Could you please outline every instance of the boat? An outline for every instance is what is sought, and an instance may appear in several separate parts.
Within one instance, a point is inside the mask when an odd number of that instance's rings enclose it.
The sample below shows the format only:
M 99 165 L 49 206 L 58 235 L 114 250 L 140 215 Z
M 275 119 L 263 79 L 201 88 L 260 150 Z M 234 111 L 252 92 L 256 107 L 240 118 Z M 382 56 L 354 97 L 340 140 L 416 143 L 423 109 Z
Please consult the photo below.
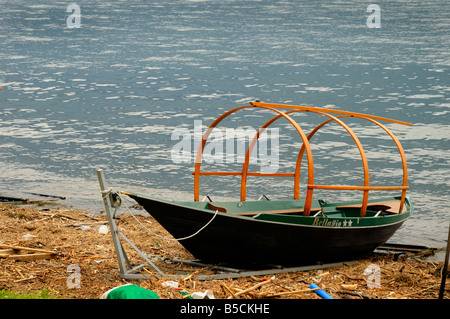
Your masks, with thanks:
M 198 149 L 194 172 L 194 197 L 192 201 L 174 201 L 155 198 L 142 194 L 127 191 L 121 192 L 136 201 L 164 228 L 176 239 L 196 258 L 203 262 L 244 267 L 263 267 L 268 265 L 289 266 L 341 261 L 357 258 L 371 253 L 378 247 L 386 243 L 410 216 L 414 208 L 406 191 L 410 188 L 407 184 L 407 165 L 404 151 L 398 139 L 381 121 L 385 121 L 410 126 L 410 123 L 371 115 L 323 108 L 258 102 L 254 101 L 248 105 L 231 109 L 217 118 L 205 132 Z M 241 172 L 221 171 L 201 171 L 203 150 L 212 130 L 226 117 L 241 110 L 248 108 L 270 110 L 275 115 L 259 129 L 248 146 Z M 319 129 L 333 121 L 339 123 L 353 139 L 361 157 L 364 177 L 364 185 L 319 185 L 314 182 L 313 158 L 310 146 L 310 140 Z M 342 119 L 354 117 L 364 119 L 376 125 L 391 137 L 398 149 L 402 164 L 403 176 L 400 186 L 374 186 L 370 184 L 368 165 L 364 150 L 356 134 Z M 302 142 L 298 155 L 294 173 L 260 172 L 249 172 L 249 163 L 252 150 L 263 131 L 280 118 L 287 119 L 297 131 Z M 294 187 L 293 198 L 280 200 L 246 200 L 247 176 L 269 176 L 294 179 Z M 240 199 L 233 201 L 200 201 L 200 177 L 205 175 L 222 176 L 237 176 L 241 178 Z M 325 199 L 314 199 L 313 194 L 315 189 L 323 189 L 328 191 L 343 190 L 359 192 L 360 199 L 330 203 Z M 324 115 L 327 119 L 306 135 L 291 114 L 295 112 L 309 112 Z M 300 197 L 300 175 L 302 159 L 306 155 L 307 163 L 307 184 L 304 198 Z M 377 191 L 396 191 L 400 193 L 389 197 L 368 197 Z

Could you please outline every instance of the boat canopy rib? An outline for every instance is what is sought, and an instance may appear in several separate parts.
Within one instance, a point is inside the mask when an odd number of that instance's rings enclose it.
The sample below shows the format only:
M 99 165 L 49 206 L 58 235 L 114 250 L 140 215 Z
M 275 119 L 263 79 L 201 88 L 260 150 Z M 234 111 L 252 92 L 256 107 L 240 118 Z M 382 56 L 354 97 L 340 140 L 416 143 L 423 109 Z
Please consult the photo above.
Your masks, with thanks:
M 307 156 L 308 173 L 305 202 L 303 216 L 309 216 L 311 211 L 311 206 L 314 189 L 347 190 L 356 190 L 363 191 L 363 196 L 360 216 L 364 217 L 366 213 L 368 204 L 369 191 L 374 190 L 402 190 L 399 208 L 404 206 L 406 192 L 409 188 L 407 185 L 407 165 L 404 151 L 397 137 L 386 127 L 377 121 L 381 120 L 393 123 L 411 126 L 413 124 L 381 117 L 331 109 L 290 105 L 255 102 L 250 102 L 250 105 L 238 107 L 228 111 L 217 118 L 208 128 L 204 134 L 198 150 L 195 164 L 194 177 L 194 201 L 199 201 L 199 188 L 201 175 L 215 175 L 219 176 L 230 175 L 241 176 L 241 181 L 240 200 L 245 202 L 246 196 L 246 185 L 248 176 L 264 176 L 287 177 L 294 177 L 294 199 L 300 199 L 300 178 L 301 164 L 305 151 Z M 201 172 L 200 170 L 203 152 L 207 140 L 213 129 L 224 119 L 231 114 L 243 109 L 252 108 L 266 109 L 275 112 L 277 115 L 264 124 L 256 133 L 249 145 L 246 152 L 245 158 L 241 172 L 228 172 L 224 171 L 212 172 Z M 364 186 L 337 185 L 318 185 L 314 184 L 314 167 L 312 154 L 309 141 L 318 130 L 332 121 L 339 123 L 347 132 L 351 136 L 359 151 L 363 165 L 364 179 Z M 385 131 L 392 139 L 396 145 L 401 156 L 403 173 L 402 186 L 370 186 L 369 172 L 367 160 L 364 150 L 357 136 L 341 119 L 346 117 L 354 117 L 367 120 L 377 125 Z M 292 124 L 299 134 L 303 143 L 299 151 L 294 173 L 266 173 L 248 172 L 249 163 L 252 151 L 262 133 L 274 122 L 281 118 L 285 118 Z M 330 118 L 318 125 L 306 136 L 300 125 L 289 115 L 296 112 L 309 112 L 319 114 Z M 340 116 L 335 116 L 328 113 L 341 114 Z M 290 110 L 288 111 L 281 111 L 282 108 Z

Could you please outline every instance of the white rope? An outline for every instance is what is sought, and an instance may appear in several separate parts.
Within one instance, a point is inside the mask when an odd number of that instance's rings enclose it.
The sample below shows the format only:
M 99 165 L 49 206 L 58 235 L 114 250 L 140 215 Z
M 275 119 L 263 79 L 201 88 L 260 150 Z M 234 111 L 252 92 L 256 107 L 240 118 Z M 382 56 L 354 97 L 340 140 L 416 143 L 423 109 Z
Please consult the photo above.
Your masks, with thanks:
M 112 193 L 117 195 L 120 200 L 119 205 L 113 207 L 115 207 L 114 216 L 119 206 L 123 203 L 125 206 L 128 213 L 146 230 L 150 233 L 160 238 L 170 241 L 179 241 L 188 239 L 194 237 L 204 229 L 214 220 L 218 213 L 218 209 L 216 211 L 212 218 L 203 226 L 197 231 L 191 235 L 185 237 L 179 238 L 168 238 L 160 235 L 153 232 L 147 228 L 132 214 L 130 210 L 124 201 L 122 197 L 119 192 L 114 190 L 111 188 L 109 189 L 102 192 L 102 193 L 105 197 Z
M 123 202 L 122 197 L 121 197 L 119 192 L 111 188 L 108 189 L 103 191 L 101 191 L 102 195 L 102 198 L 105 199 L 110 195 L 115 195 L 115 197 L 111 198 L 115 200 L 110 202 L 111 206 L 116 208 L 116 209 L 121 206 L 122 202 Z

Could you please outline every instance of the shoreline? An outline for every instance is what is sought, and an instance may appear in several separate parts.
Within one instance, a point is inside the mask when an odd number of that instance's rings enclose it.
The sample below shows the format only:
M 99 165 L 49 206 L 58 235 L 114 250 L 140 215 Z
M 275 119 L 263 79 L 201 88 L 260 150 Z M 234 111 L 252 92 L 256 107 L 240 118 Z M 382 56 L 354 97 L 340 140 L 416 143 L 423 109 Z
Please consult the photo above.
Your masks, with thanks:
M 119 269 L 110 233 L 104 234 L 99 232 L 99 226 L 107 224 L 106 216 L 92 216 L 85 211 L 59 207 L 53 202 L 42 201 L 43 203 L 23 206 L 0 203 L 0 245 L 30 248 L 56 252 L 50 257 L 41 259 L 19 260 L 0 258 L 0 289 L 21 292 L 29 292 L 47 289 L 57 298 L 70 299 L 96 299 L 111 288 L 130 283 L 155 292 L 162 299 L 181 299 L 186 298 L 180 292 L 164 285 L 167 280 L 175 280 L 179 288 L 189 292 L 203 292 L 209 289 L 216 299 L 225 299 L 230 297 L 236 299 L 321 299 L 315 292 L 306 291 L 310 283 L 315 283 L 336 299 L 437 299 L 441 280 L 440 272 L 443 262 L 412 255 L 373 254 L 349 264 L 320 270 L 312 270 L 290 273 L 275 274 L 272 282 L 247 293 L 237 294 L 265 280 L 263 276 L 254 276 L 232 279 L 200 281 L 196 279 L 197 275 L 210 273 L 211 269 L 169 263 L 167 259 L 193 260 L 193 258 L 178 242 L 165 240 L 145 232 L 129 213 L 121 214 L 117 221 L 119 227 L 140 250 L 151 256 L 155 262 L 169 273 L 181 270 L 187 275 L 182 279 L 159 278 L 155 276 L 142 280 L 125 280 L 119 277 Z M 368 288 L 367 276 L 363 272 L 371 265 L 378 265 L 381 272 L 380 288 Z M 153 232 L 165 236 L 170 236 L 152 217 L 135 216 Z M 68 269 L 69 265 L 77 265 L 80 270 L 80 288 L 69 288 L 68 281 L 72 273 Z M 134 253 L 126 243 L 124 247 L 132 263 L 141 264 L 140 256 Z M 450 287 L 447 283 L 444 298 L 448 300 Z M 143 269 L 148 273 L 150 269 Z
M 79 197 L 73 197 L 73 193 L 52 188 L 47 190 L 41 189 L 11 190 L 9 192 L 0 194 L 0 204 L 1 202 L 1 195 L 16 197 L 21 197 L 33 202 L 35 201 L 44 203 L 73 210 L 86 211 L 93 216 L 100 216 L 104 210 L 104 206 L 98 184 L 98 181 L 93 181 L 84 187 L 84 193 Z M 444 218 L 440 218 L 429 220 L 427 216 L 417 212 L 415 207 L 415 210 L 411 216 L 397 232 L 393 236 L 390 241 L 397 244 L 407 244 L 424 246 L 436 248 L 445 248 L 447 244 L 448 221 Z M 166 189 L 151 189 L 141 188 L 134 186 L 122 186 L 126 190 L 131 190 L 145 194 L 153 195 L 162 199 L 173 200 L 190 200 L 193 195 L 189 192 L 184 192 L 175 194 L 171 191 Z M 126 208 L 120 207 L 118 213 L 126 212 Z M 47 193 L 43 194 L 33 193 L 31 192 Z M 58 197 L 66 197 L 62 200 Z M 223 198 L 223 200 L 229 200 L 229 198 Z M 443 260 L 444 256 L 439 257 Z

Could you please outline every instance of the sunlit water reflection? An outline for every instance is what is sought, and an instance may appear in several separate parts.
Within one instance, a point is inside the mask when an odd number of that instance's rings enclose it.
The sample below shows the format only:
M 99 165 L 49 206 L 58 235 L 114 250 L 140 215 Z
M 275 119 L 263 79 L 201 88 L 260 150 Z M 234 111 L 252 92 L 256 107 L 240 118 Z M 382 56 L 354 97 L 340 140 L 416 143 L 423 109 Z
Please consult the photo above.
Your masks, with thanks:
M 177 142 L 170 137 L 175 128 L 194 129 L 194 120 L 202 120 L 204 127 L 225 111 L 253 100 L 335 108 L 387 117 L 413 123 L 414 127 L 386 124 L 398 137 L 406 152 L 411 197 L 415 207 L 414 214 L 391 240 L 407 243 L 442 246 L 447 237 L 450 165 L 449 136 L 449 9 L 445 1 L 405 1 L 382 4 L 382 24 L 380 30 L 366 27 L 366 3 L 347 1 L 324 3 L 312 1 L 180 1 L 97 1 L 81 2 L 82 28 L 66 28 L 67 3 L 62 1 L 17 1 L 5 3 L 0 7 L 0 60 L 0 140 L 1 194 L 15 196 L 27 192 L 48 193 L 67 197 L 66 204 L 98 212 L 103 208 L 95 172 L 97 168 L 104 168 L 110 185 L 125 190 L 136 190 L 167 199 L 191 199 L 193 187 L 193 163 L 177 164 L 171 159 L 171 150 Z M 358 151 L 337 125 L 330 125 L 312 139 L 317 183 L 360 185 L 362 170 Z M 400 184 L 402 171 L 395 145 L 378 127 L 359 121 L 348 121 L 367 150 L 371 179 L 375 185 Z M 249 198 L 258 198 L 262 192 L 273 198 L 291 198 L 292 180 L 267 178 L 260 180 L 249 178 Z M 289 125 L 280 120 L 280 172 L 291 172 L 300 143 Z M 216 198 L 237 198 L 239 183 L 235 177 L 202 179 L 202 194 L 207 193 Z M 249 126 L 256 129 L 265 122 L 267 113 L 242 112 L 224 122 L 223 127 Z M 307 133 L 323 120 L 319 116 L 295 115 Z M 324 194 L 318 191 L 317 196 L 345 199 L 356 195 L 347 193 Z M 238 169 L 239 165 L 220 164 L 215 169 Z

